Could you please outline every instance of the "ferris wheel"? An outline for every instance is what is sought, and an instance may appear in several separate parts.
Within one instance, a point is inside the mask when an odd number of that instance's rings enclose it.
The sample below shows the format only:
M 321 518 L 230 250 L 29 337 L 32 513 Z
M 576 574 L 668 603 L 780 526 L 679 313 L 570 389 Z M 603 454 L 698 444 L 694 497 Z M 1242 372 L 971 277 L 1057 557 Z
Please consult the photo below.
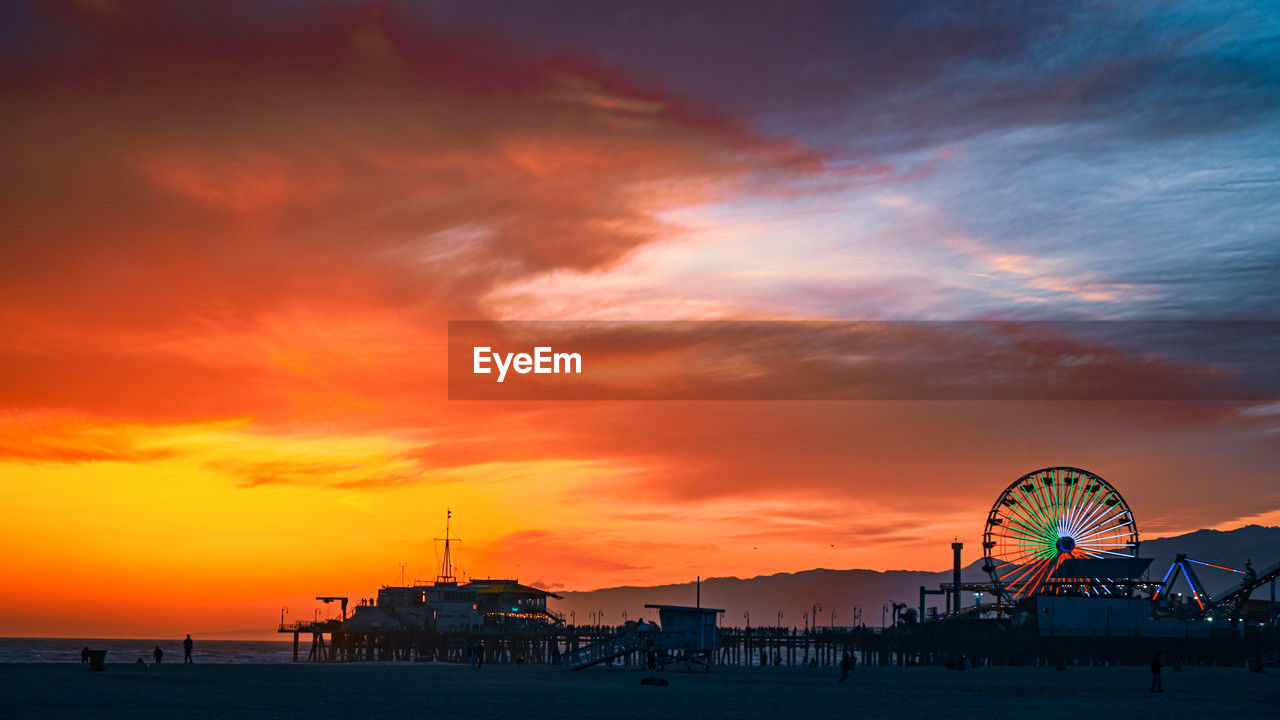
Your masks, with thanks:
M 1139 540 L 1136 524 L 1126 501 L 1112 485 L 1093 473 L 1074 467 L 1052 467 L 1031 472 L 1018 479 L 1000 494 L 989 513 L 984 533 L 984 570 L 989 573 L 997 593 L 1011 602 L 1038 594 L 1106 595 L 1120 591 L 1116 585 L 1081 568 L 1089 566 L 1076 561 L 1136 558 Z

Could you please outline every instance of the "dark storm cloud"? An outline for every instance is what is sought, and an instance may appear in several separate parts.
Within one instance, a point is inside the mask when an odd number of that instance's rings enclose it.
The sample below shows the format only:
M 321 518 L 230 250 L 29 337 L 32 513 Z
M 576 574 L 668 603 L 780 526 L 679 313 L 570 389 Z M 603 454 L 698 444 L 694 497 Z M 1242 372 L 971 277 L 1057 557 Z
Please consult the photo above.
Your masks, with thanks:
M 1219 4 L 1206 8 L 1176 4 L 1071 2 L 938 4 L 929 2 L 655 3 L 633 6 L 608 3 L 445 3 L 433 5 L 433 15 L 451 22 L 470 22 L 504 30 L 548 52 L 574 47 L 642 77 L 732 112 L 751 116 L 770 130 L 798 135 L 823 146 L 863 153 L 901 152 L 940 144 L 996 129 L 1031 125 L 1106 122 L 1106 133 L 1145 137 L 1207 132 L 1248 122 L 1280 107 L 1280 46 L 1268 26 L 1269 9 L 1259 4 Z
M 926 2 L 672 3 L 442 3 L 424 12 L 440 24 L 482 27 L 550 57 L 581 52 L 634 78 L 739 119 L 761 133 L 792 138 L 829 153 L 833 163 L 893 165 L 907 192 L 943 228 L 936 237 L 901 237 L 905 225 L 920 218 L 898 215 L 892 244 L 929 243 L 945 253 L 950 235 L 971 237 L 969 256 L 952 262 L 965 277 L 928 278 L 921 293 L 918 273 L 904 270 L 912 288 L 904 301 L 888 279 L 870 286 L 841 281 L 830 287 L 803 278 L 781 291 L 797 306 L 821 315 L 849 318 L 923 316 L 1086 317 L 1274 317 L 1280 268 L 1272 250 L 1280 240 L 1280 214 L 1273 200 L 1280 133 L 1280 3 L 1112 2 L 970 3 L 947 5 Z M 992 269 L 990 259 L 1005 256 L 1024 262 L 1025 274 Z M 859 223 L 877 210 L 851 205 Z

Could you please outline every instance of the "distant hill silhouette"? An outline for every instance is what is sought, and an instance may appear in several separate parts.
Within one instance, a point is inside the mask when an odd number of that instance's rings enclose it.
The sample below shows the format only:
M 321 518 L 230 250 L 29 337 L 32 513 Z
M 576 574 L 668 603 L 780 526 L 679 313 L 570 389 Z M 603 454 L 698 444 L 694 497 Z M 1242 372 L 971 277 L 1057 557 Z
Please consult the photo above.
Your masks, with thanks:
M 815 603 L 822 603 L 817 625 L 830 625 L 832 609 L 836 612 L 835 625 L 852 625 L 855 605 L 861 605 L 864 625 L 879 626 L 884 605 L 893 601 L 917 607 L 921 584 L 935 590 L 941 582 L 950 582 L 950 572 L 899 570 L 888 571 L 816 569 L 793 573 L 782 573 L 745 579 L 733 577 L 704 579 L 701 588 L 702 606 L 727 609 L 721 624 L 736 626 L 745 625 L 744 611 L 750 613 L 751 626 L 778 625 L 778 611 L 783 612 L 782 625 L 790 627 L 804 627 L 803 615 Z M 1203 561 L 1238 568 L 1250 557 L 1259 571 L 1280 560 L 1280 528 L 1251 525 L 1229 531 L 1201 530 L 1178 536 L 1142 541 L 1139 555 L 1154 558 L 1149 574 L 1159 581 L 1178 552 Z M 579 624 L 590 623 L 589 613 L 602 610 L 607 625 L 621 624 L 624 609 L 631 620 L 641 617 L 657 618 L 655 612 L 644 610 L 645 603 L 694 605 L 696 588 L 690 583 L 647 587 L 621 587 L 582 592 L 561 592 L 565 599 L 553 602 L 552 608 L 567 615 L 573 611 Z M 1239 576 L 1210 568 L 1196 569 L 1211 594 L 1239 582 Z M 981 561 L 974 561 L 963 570 L 964 581 L 985 582 L 989 577 L 980 570 Z M 929 606 L 941 606 L 941 596 L 929 596 Z M 972 596 L 964 598 L 966 607 L 973 602 Z M 1268 594 L 1265 589 L 1258 591 L 1260 597 Z

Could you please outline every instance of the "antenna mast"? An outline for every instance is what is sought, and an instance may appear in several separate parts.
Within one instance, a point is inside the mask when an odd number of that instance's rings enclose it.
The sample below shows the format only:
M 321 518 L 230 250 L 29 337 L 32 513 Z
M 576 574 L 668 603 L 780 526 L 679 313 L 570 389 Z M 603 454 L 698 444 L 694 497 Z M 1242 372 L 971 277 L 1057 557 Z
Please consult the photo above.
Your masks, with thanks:
M 450 529 L 451 513 L 451 509 L 447 509 L 446 514 L 446 530 L 444 538 L 436 538 L 437 541 L 444 540 L 444 549 L 440 573 L 435 581 L 438 583 L 455 583 L 456 585 L 457 580 L 453 573 L 451 550 L 451 534 Z

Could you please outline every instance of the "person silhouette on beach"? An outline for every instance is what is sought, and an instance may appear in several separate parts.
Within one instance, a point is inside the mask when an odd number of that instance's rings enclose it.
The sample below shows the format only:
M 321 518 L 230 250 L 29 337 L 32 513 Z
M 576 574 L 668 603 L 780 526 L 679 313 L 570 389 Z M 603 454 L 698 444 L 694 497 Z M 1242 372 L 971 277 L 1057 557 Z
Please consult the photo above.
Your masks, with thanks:
M 87 663 L 89 660 L 89 656 L 90 650 L 86 645 L 82 650 L 80 655 L 82 663 Z
M 162 650 L 159 646 L 156 646 L 153 653 L 154 660 L 156 664 L 161 664 L 162 660 L 164 654 Z
M 184 654 L 184 664 L 193 663 L 192 654 L 194 644 L 190 635 L 188 634 L 183 642 Z
M 838 685 L 844 683 L 848 678 L 850 673 L 854 668 L 854 660 L 852 654 L 845 650 L 840 663 L 841 675 Z
M 485 655 L 485 649 L 482 641 L 476 644 L 477 662 L 477 670 L 483 668 Z
M 1161 669 L 1163 667 L 1161 651 L 1155 651 L 1150 667 L 1152 675 L 1152 682 L 1150 692 L 1164 692 L 1162 684 Z

